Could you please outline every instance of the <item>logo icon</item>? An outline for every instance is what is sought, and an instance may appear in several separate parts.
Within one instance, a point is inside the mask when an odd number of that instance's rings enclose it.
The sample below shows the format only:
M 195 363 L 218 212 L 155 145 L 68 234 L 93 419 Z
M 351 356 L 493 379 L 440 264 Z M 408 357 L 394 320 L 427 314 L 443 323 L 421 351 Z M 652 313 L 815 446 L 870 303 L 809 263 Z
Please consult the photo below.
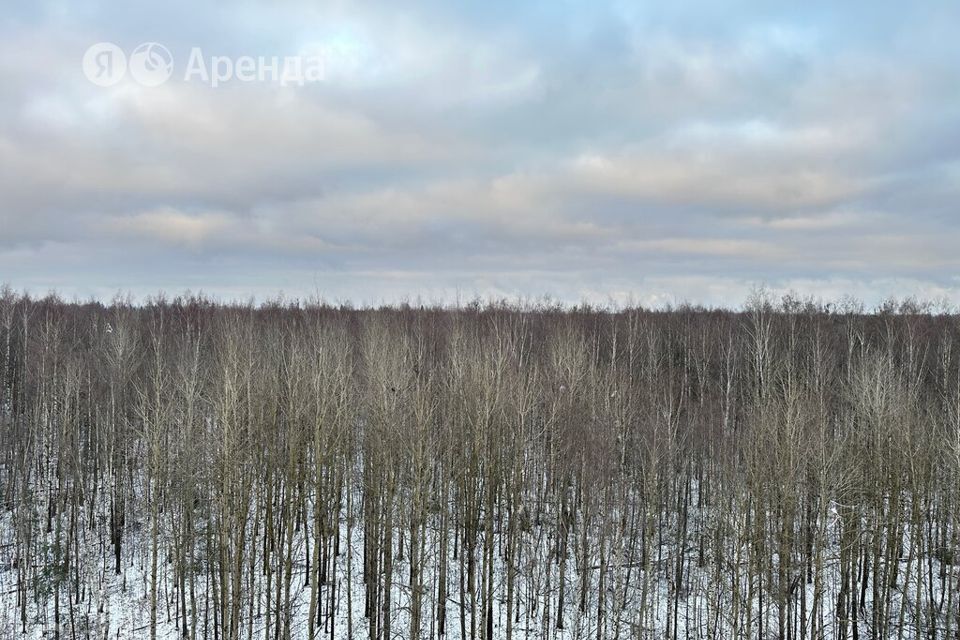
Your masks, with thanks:
M 132 77 L 141 85 L 147 87 L 156 87 L 168 80 L 173 73 L 173 58 L 169 50 L 160 43 L 150 42 L 141 44 L 134 49 L 130 56 L 129 63 L 129 70 Z
M 122 49 L 113 43 L 101 42 L 90 46 L 85 53 L 83 59 L 83 71 L 89 81 L 101 87 L 108 87 L 116 84 L 122 80 L 127 70 L 127 59 Z

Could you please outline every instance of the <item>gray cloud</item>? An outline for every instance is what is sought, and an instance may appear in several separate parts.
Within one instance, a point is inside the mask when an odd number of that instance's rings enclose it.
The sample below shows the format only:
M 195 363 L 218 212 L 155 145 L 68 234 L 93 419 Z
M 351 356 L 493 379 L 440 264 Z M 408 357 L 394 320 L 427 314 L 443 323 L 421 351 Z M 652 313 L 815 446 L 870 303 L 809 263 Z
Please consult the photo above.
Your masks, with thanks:
M 957 8 L 924 6 L 889 14 L 875 7 L 769 4 L 761 11 L 745 4 L 721 15 L 707 8 L 650 12 L 603 4 L 579 7 L 490 5 L 483 9 L 440 4 L 244 2 L 228 11 L 216 4 L 172 3 L 149 15 L 121 4 L 42 3 L 14 10 L 0 34 L 0 280 L 41 292 L 52 288 L 79 295 L 200 289 L 224 296 L 325 293 L 328 297 L 370 301 L 465 295 L 554 295 L 566 300 L 660 303 L 685 298 L 713 304 L 738 304 L 756 282 L 829 296 L 849 292 L 874 301 L 887 294 L 945 297 L 960 302 L 957 201 L 960 172 L 960 73 L 953 64 L 960 45 L 943 35 Z M 113 40 L 128 49 L 142 41 L 164 41 L 182 65 L 191 46 L 212 55 L 322 55 L 328 62 L 325 82 L 305 87 L 240 82 L 215 88 L 175 79 L 153 90 L 127 82 L 106 90 L 87 83 L 79 69 L 83 50 L 97 40 Z

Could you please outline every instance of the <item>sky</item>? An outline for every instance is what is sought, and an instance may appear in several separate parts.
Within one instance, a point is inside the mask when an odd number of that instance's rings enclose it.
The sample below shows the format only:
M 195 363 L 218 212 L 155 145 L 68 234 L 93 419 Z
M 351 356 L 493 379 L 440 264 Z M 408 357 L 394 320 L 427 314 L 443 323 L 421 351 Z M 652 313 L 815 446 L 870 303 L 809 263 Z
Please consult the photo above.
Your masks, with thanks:
M 739 306 L 757 286 L 830 300 L 850 294 L 872 305 L 889 296 L 960 300 L 960 2 L 684 2 L 458 1 L 390 2 L 36 1 L 0 2 L 0 280 L 19 290 L 80 298 L 201 292 L 223 299 L 313 296 L 357 304 L 409 301 L 451 302 L 475 298 L 550 298 L 566 303 Z M 225 79 L 217 85 L 187 71 L 194 52 L 208 69 L 214 57 L 317 60 L 322 73 L 301 84 L 274 77 Z M 91 45 L 112 42 L 129 56 L 131 71 L 107 87 L 85 76 L 84 57 Z M 170 55 L 171 78 L 157 86 L 144 86 L 132 76 L 134 50 L 142 43 L 160 43 Z

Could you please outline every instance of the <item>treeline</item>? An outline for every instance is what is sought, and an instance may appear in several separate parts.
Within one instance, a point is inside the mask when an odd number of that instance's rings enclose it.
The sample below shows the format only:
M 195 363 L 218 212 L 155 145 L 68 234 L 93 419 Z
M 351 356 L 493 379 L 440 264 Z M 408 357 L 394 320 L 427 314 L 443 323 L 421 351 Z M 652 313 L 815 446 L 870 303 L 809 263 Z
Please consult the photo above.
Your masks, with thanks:
M 211 640 L 318 638 L 749 638 L 960 638 L 960 321 L 912 303 L 866 313 L 854 304 L 836 308 L 756 297 L 742 313 L 693 309 L 612 311 L 476 304 L 457 309 L 399 307 L 361 310 L 318 304 L 221 305 L 199 297 L 104 305 L 28 298 L 5 290 L 0 296 L 0 587 L 5 597 L 4 638 L 41 629 L 53 638 L 175 637 Z

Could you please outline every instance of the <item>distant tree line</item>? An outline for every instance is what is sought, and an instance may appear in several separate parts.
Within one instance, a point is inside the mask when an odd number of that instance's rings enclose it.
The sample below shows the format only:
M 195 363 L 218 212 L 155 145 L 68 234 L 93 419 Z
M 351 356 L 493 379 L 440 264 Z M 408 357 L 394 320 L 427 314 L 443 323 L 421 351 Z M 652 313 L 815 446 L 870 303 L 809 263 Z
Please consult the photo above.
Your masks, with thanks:
M 201 297 L 155 298 L 137 306 L 120 297 L 109 305 L 32 298 L 4 289 L 0 295 L 0 584 L 7 606 L 3 638 L 42 629 L 52 638 L 174 637 L 209 640 L 328 638 L 705 638 L 863 639 L 960 637 L 960 318 L 908 300 L 869 312 L 852 302 L 831 306 L 758 294 L 739 312 L 682 307 L 666 311 L 473 304 L 454 309 L 402 306 L 363 310 L 317 303 L 220 304 Z M 118 599 L 138 617 L 135 628 L 122 628 Z

